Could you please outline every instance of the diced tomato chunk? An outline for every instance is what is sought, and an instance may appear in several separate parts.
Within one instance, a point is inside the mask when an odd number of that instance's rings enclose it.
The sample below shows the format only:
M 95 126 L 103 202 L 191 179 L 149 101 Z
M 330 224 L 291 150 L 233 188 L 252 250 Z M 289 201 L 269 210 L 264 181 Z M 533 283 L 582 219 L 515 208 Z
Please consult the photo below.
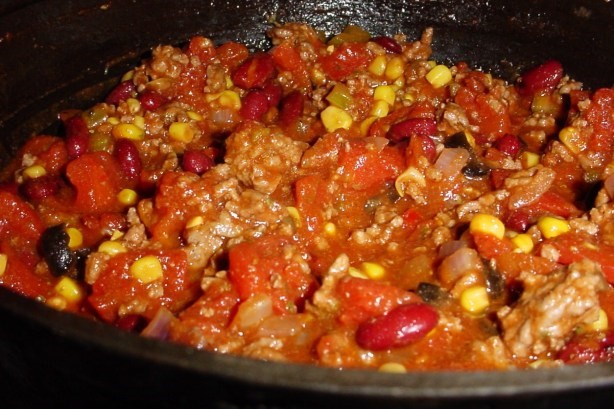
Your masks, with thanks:
M 587 258 L 599 264 L 607 280 L 610 284 L 614 284 L 614 246 L 596 243 L 594 238 L 579 234 L 567 233 L 554 238 L 547 242 L 552 245 L 559 251 L 560 255 L 558 261 L 563 264 L 569 264 Z
M 120 205 L 117 199 L 117 195 L 121 189 L 121 173 L 117 163 L 111 155 L 105 152 L 95 152 L 84 154 L 69 163 L 66 169 L 66 175 L 75 189 L 76 193 L 74 204 L 74 209 L 79 212 L 86 213 L 94 213 L 107 211 L 110 209 L 119 209 Z
M 295 260 L 285 257 L 286 246 L 293 246 L 287 239 L 273 236 L 261 238 L 253 242 L 243 242 L 231 248 L 229 252 L 229 277 L 237 291 L 242 301 L 258 294 L 272 295 L 274 309 L 277 313 L 282 314 L 302 308 L 304 300 L 314 289 L 315 283 L 313 278 L 309 273 L 304 271 L 304 266 Z
M 354 140 L 350 142 L 350 149 L 341 151 L 339 155 L 339 164 L 343 171 L 344 181 L 355 190 L 368 190 L 377 186 L 381 187 L 385 182 L 394 180 L 405 168 L 405 161 L 403 153 L 396 147 L 387 146 L 380 150 L 370 149 L 363 140 Z
M 150 320 L 158 309 L 163 306 L 173 312 L 178 311 L 197 296 L 199 289 L 199 281 L 191 279 L 188 269 L 187 258 L 185 252 L 180 250 L 171 250 L 153 251 L 149 250 L 123 253 L 111 258 L 92 286 L 92 293 L 89 297 L 89 302 L 101 318 L 108 322 L 113 322 L 117 320 L 121 310 L 142 315 Z M 146 255 L 153 255 L 157 257 L 163 269 L 163 277 L 161 282 L 146 283 L 139 280 L 130 273 L 130 266 L 137 260 Z M 161 285 L 161 290 L 152 291 L 153 286 Z
M 510 240 L 506 238 L 500 239 L 491 234 L 484 234 L 478 233 L 472 235 L 477 249 L 481 256 L 487 259 L 493 259 L 503 254 L 511 252 L 514 247 Z
M 320 61 L 323 69 L 333 80 L 338 81 L 345 79 L 368 62 L 371 57 L 365 43 L 343 43 L 337 47 L 333 53 L 324 57 Z
M 348 276 L 340 280 L 336 289 L 336 293 L 340 300 L 340 312 L 338 318 L 344 324 L 350 326 L 358 325 L 370 318 L 381 315 L 400 305 L 421 301 L 420 297 L 416 294 L 405 291 L 398 287 L 374 280 L 351 277 Z

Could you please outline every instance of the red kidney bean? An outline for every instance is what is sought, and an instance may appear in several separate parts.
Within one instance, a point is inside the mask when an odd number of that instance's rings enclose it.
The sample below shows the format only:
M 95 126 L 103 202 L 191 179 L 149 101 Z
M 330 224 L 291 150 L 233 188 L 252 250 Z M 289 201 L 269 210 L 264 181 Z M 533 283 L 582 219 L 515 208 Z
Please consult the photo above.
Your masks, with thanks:
M 38 201 L 54 195 L 59 191 L 61 184 L 59 177 L 54 175 L 46 175 L 33 179 L 27 179 L 20 187 L 21 193 L 28 199 L 34 201 Z
M 570 364 L 582 364 L 614 361 L 614 331 L 610 330 L 603 333 L 598 332 L 592 333 L 587 333 L 575 336 L 568 342 L 558 354 L 558 358 L 564 362 Z
M 185 171 L 192 172 L 201 175 L 212 168 L 214 165 L 214 160 L 208 155 L 200 151 L 194 150 L 189 150 L 184 152 L 182 160 L 182 166 Z
M 122 173 L 128 178 L 132 180 L 138 180 L 140 174 L 142 169 L 142 164 L 138 150 L 134 143 L 127 139 L 117 139 L 115 143 L 114 154 L 120 166 Z
M 516 157 L 520 151 L 521 147 L 521 143 L 519 139 L 514 135 L 510 134 L 506 134 L 494 142 L 494 147 L 503 153 L 513 158 L 517 158 Z
M 241 107 L 239 112 L 242 117 L 247 120 L 260 120 L 269 108 L 269 99 L 263 91 L 259 90 L 254 90 L 256 91 L 251 91 L 243 98 Z
M 391 126 L 388 132 L 388 138 L 394 142 L 399 142 L 413 135 L 426 136 L 430 136 L 435 134 L 437 130 L 437 125 L 435 119 L 421 118 L 411 118 L 395 124 Z
M 389 52 L 398 54 L 402 53 L 402 46 L 394 39 L 390 37 L 386 36 L 377 36 L 370 40 L 378 44 L 384 48 Z
M 509 214 L 507 218 L 505 218 L 504 223 L 506 227 L 514 231 L 519 232 L 525 232 L 528 228 L 530 224 L 530 218 L 528 214 L 523 212 L 516 211 Z
M 282 91 L 279 86 L 269 82 L 269 83 L 264 86 L 262 90 L 267 97 L 270 108 L 278 105 L 281 99 L 282 95 Z
M 414 303 L 400 306 L 383 315 L 374 318 L 361 324 L 356 333 L 356 340 L 359 346 L 366 349 L 375 350 L 382 350 L 392 348 L 402 347 L 418 341 L 428 334 L 437 324 L 439 316 L 436 310 L 428 304 Z
M 523 95 L 531 95 L 541 91 L 552 92 L 563 76 L 564 72 L 562 64 L 556 60 L 550 60 L 542 64 L 525 72 L 521 77 L 521 82 L 519 88 L 519 92 Z
M 118 105 L 122 101 L 124 101 L 132 96 L 136 92 L 136 88 L 131 80 L 126 80 L 117 85 L 106 97 L 105 102 L 109 104 Z
M 275 66 L 272 58 L 269 54 L 263 53 L 259 53 L 250 58 L 239 66 L 232 75 L 232 81 L 237 86 L 244 89 L 263 88 L 268 81 L 274 77 L 275 73 Z
M 156 109 L 166 102 L 166 98 L 163 96 L 155 92 L 150 90 L 146 90 L 137 97 L 139 101 L 144 110 L 151 111 Z
M 297 91 L 294 91 L 284 97 L 281 103 L 279 120 L 282 125 L 288 126 L 296 121 L 303 113 L 304 107 L 305 98 L 301 92 Z
M 89 145 L 89 131 L 86 123 L 81 116 L 74 116 L 64 122 L 66 137 L 66 147 L 68 155 L 71 160 L 76 158 L 87 152 Z

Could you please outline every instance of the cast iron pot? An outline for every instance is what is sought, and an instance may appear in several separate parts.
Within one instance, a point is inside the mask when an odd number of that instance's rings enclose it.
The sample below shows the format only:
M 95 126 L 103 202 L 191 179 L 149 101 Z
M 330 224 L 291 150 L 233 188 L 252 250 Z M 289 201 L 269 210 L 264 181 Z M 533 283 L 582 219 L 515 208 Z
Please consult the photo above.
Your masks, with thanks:
M 107 92 L 122 73 L 137 63 L 158 43 L 180 44 L 197 34 L 211 37 L 219 43 L 230 40 L 241 41 L 253 48 L 267 48 L 266 30 L 271 16 L 282 22 L 305 21 L 330 34 L 340 31 L 348 23 L 358 24 L 377 34 L 405 33 L 415 39 L 426 26 L 435 27 L 434 58 L 441 62 L 465 61 L 513 81 L 520 71 L 551 58 L 561 60 L 568 74 L 592 88 L 612 86 L 614 5 L 605 0 L 535 1 L 505 0 L 388 0 L 234 1 L 93 0 L 65 1 L 5 0 L 0 7 L 0 158 L 3 163 L 32 133 L 57 131 L 57 111 L 71 107 L 85 108 Z M 52 310 L 0 288 L 0 397 L 3 407 L 129 407 L 286 408 L 372 407 L 405 408 L 463 407 L 490 408 L 603 406 L 614 396 L 614 364 L 491 373 L 416 373 L 400 375 L 353 370 L 343 371 L 316 367 L 273 363 L 203 352 L 130 334 L 105 325 Z

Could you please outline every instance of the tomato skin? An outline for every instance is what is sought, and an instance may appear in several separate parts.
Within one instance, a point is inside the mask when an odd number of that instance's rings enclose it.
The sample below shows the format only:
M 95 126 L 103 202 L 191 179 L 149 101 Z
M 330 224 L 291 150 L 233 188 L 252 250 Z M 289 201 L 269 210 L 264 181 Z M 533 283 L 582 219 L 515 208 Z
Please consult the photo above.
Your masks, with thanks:
M 547 242 L 554 246 L 559 252 L 559 257 L 558 262 L 567 265 L 579 261 L 585 258 L 592 260 L 600 265 L 606 279 L 609 283 L 614 285 L 614 246 L 596 243 L 593 238 L 582 235 L 568 233 L 555 237 Z
M 336 81 L 340 81 L 347 78 L 362 66 L 366 64 L 371 57 L 370 53 L 364 43 L 342 43 L 333 53 L 324 57 L 320 61 L 323 69 L 330 78 Z
M 121 188 L 121 172 L 113 157 L 109 154 L 105 152 L 93 152 L 84 154 L 69 163 L 66 169 L 66 175 L 76 191 L 76 196 L 73 204 L 76 211 L 84 213 L 95 213 L 109 211 L 109 209 L 119 210 L 121 207 L 117 199 L 117 195 Z
M 163 306 L 176 313 L 187 303 L 195 298 L 199 290 L 199 283 L 190 278 L 186 253 L 180 250 L 162 250 L 158 251 L 148 250 L 129 252 L 117 255 L 110 259 L 98 278 L 92 285 L 92 292 L 88 299 L 90 304 L 102 319 L 108 322 L 115 322 L 119 317 L 120 307 L 130 305 L 139 305 L 141 310 L 137 312 L 150 320 L 159 308 Z M 147 284 L 138 280 L 130 274 L 129 269 L 132 263 L 145 255 L 153 255 L 157 257 L 163 268 L 163 292 L 161 296 L 152 296 L 150 290 L 152 284 Z
M 240 301 L 239 297 L 235 289 L 224 280 L 215 280 L 208 285 L 205 293 L 179 315 L 178 321 L 173 324 L 173 329 L 170 334 L 171 340 L 193 346 L 196 345 L 206 347 L 210 344 L 219 345 L 230 341 L 230 337 L 236 335 L 226 330 L 235 314 Z
M 305 62 L 301 58 L 299 52 L 288 42 L 283 42 L 271 50 L 271 54 L 275 65 L 281 69 L 292 73 L 292 78 L 298 88 L 308 90 L 311 84 Z
M 379 151 L 373 149 L 369 149 L 364 141 L 360 140 L 351 140 L 349 150 L 341 150 L 339 154 L 339 164 L 343 171 L 343 180 L 352 188 L 356 190 L 367 190 L 377 187 L 381 187 L 385 182 L 393 180 L 405 169 L 405 160 L 403 152 L 396 147 L 387 146 Z
M 253 242 L 243 242 L 231 248 L 229 252 L 229 279 L 237 291 L 242 301 L 258 294 L 272 295 L 274 312 L 281 314 L 302 308 L 304 300 L 313 292 L 316 283 L 311 275 L 303 270 L 301 265 L 295 261 L 287 260 L 284 256 L 284 247 L 291 244 L 287 239 L 273 236 L 261 238 Z
M 18 196 L 8 191 L 0 190 L 0 208 L 4 210 L 0 215 L 0 252 L 6 255 L 8 260 L 6 272 L 0 276 L 0 284 L 28 297 L 47 296 L 51 289 L 50 282 L 43 277 L 34 274 L 34 269 L 40 258 L 37 251 L 37 245 L 41 235 L 44 230 L 44 226 L 35 210 Z
M 501 137 L 506 134 L 512 133 L 511 124 L 511 119 L 507 110 L 503 108 L 500 111 L 494 110 L 490 101 L 496 98 L 490 94 L 476 93 L 467 87 L 461 87 L 458 91 L 455 97 L 455 102 L 465 109 L 470 123 L 479 127 L 480 133 L 486 140 L 493 141 Z
M 370 318 L 384 314 L 396 307 L 408 303 L 422 301 L 418 295 L 405 291 L 398 287 L 374 280 L 358 278 L 348 276 L 341 279 L 338 284 L 336 290 L 337 296 L 340 300 L 340 311 L 338 317 L 339 321 L 344 324 L 350 326 L 356 326 L 364 322 Z
M 491 259 L 496 258 L 501 255 L 513 251 L 514 247 L 510 240 L 506 238 L 500 239 L 490 234 L 473 234 L 473 239 L 477 249 L 481 256 L 487 259 Z
M 592 97 L 591 104 L 586 114 L 586 118 L 593 129 L 593 132 L 589 141 L 588 146 L 590 151 L 609 153 L 614 146 L 614 89 L 603 88 L 596 91 Z

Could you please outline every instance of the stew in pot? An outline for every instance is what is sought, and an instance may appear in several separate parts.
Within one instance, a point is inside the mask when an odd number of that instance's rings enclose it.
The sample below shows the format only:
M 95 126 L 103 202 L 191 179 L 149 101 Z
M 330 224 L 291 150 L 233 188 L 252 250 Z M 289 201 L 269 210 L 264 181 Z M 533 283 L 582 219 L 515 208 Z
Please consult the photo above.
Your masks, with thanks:
M 614 335 L 607 322 L 614 320 L 614 89 L 588 90 L 567 75 L 558 60 L 545 61 L 510 83 L 460 62 L 450 66 L 430 59 L 433 29 L 425 29 L 420 39 L 408 39 L 403 35 L 375 36 L 354 25 L 329 39 L 310 26 L 292 22 L 270 28 L 271 50 L 251 53 L 246 46 L 233 42 L 217 45 L 210 39 L 196 36 L 185 47 L 162 45 L 153 49 L 151 58 L 127 73 L 103 101 L 87 109 L 60 112 L 64 136 L 39 135 L 30 139 L 0 175 L 0 284 L 56 309 L 90 317 L 123 329 L 201 349 L 255 358 L 345 368 L 368 368 L 390 371 L 508 369 L 606 361 L 614 359 Z

